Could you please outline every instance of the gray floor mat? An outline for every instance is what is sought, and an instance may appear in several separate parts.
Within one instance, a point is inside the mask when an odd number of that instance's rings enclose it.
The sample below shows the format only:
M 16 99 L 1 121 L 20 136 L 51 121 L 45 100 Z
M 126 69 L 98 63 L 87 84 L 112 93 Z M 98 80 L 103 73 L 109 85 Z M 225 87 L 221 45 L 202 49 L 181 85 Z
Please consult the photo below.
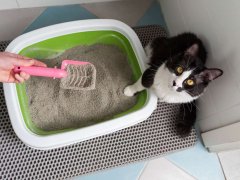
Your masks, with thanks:
M 167 104 L 158 102 L 158 107 L 148 119 L 141 123 L 114 133 L 95 138 L 84 142 L 69 146 L 47 151 L 41 151 L 32 149 L 23 144 L 16 136 L 11 126 L 10 121 L 5 103 L 2 87 L 0 85 L 0 179 L 63 179 L 87 173 L 121 165 L 162 155 L 190 147 L 194 145 L 197 139 L 195 130 L 193 129 L 190 135 L 185 138 L 180 138 L 176 133 L 174 124 L 177 118 L 182 118 L 179 112 L 179 105 L 173 104 Z M 158 26 L 146 26 L 144 27 L 134 28 L 144 46 L 150 40 L 157 36 L 166 36 L 165 30 Z M 3 41 L 0 45 L 0 50 L 4 50 L 8 43 Z

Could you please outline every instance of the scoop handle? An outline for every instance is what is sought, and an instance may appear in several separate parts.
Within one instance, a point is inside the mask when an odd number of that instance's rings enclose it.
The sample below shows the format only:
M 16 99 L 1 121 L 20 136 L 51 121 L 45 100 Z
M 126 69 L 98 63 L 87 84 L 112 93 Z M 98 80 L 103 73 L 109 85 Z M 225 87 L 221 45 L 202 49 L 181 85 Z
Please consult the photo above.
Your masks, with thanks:
M 28 66 L 30 67 L 22 66 L 17 66 L 13 68 L 14 73 L 26 72 L 24 73 L 26 73 L 33 76 L 40 76 L 47 77 L 58 78 L 62 78 L 67 76 L 67 72 L 66 71 L 62 69 L 52 68 L 41 67 L 35 66 Z

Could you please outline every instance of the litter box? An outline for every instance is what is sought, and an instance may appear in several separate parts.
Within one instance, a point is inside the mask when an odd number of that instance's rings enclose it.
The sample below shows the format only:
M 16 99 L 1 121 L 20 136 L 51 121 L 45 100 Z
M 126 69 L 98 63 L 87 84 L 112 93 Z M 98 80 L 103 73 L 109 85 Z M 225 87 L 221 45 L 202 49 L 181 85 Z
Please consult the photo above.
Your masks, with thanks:
M 128 58 L 129 64 L 133 72 L 134 78 L 136 80 L 140 77 L 145 68 L 145 64 L 146 56 L 143 48 L 135 32 L 128 25 L 116 20 L 99 19 L 95 20 L 85 20 L 69 22 L 46 27 L 30 32 L 20 36 L 10 43 L 6 50 L 7 51 L 38 59 L 49 59 L 57 56 L 66 50 L 79 45 L 91 45 L 97 43 L 109 44 L 118 46 L 125 54 Z M 25 84 L 4 83 L 4 92 L 11 123 L 16 134 L 26 145 L 36 149 L 51 149 L 64 146 L 83 141 L 120 130 L 136 124 L 148 118 L 157 106 L 157 98 L 149 89 L 138 94 L 138 99 L 136 105 L 127 111 L 120 114 L 116 114 L 113 118 L 96 124 L 81 128 L 59 130 L 57 131 L 45 131 L 35 126 L 31 120 L 28 107 L 28 97 L 27 97 Z

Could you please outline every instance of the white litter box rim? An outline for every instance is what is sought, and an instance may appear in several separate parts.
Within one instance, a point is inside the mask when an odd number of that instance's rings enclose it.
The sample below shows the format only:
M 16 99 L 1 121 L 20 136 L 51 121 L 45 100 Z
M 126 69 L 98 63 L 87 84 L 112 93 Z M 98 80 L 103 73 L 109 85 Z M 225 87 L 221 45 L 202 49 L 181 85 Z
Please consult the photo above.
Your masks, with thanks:
M 16 85 L 13 83 L 4 83 L 4 94 L 12 126 L 19 139 L 32 148 L 44 150 L 61 147 L 94 138 L 103 135 L 111 133 L 136 124 L 141 122 L 149 117 L 157 106 L 157 97 L 151 91 L 147 90 L 147 99 L 144 107 L 136 111 L 120 117 L 90 126 L 66 132 L 48 135 L 38 135 L 32 132 L 26 127 L 21 110 L 16 89 Z M 146 67 L 146 55 L 139 39 L 135 32 L 127 25 L 119 21 L 110 19 L 94 19 L 90 20 L 81 20 L 58 24 L 38 29 L 22 35 L 13 40 L 6 49 L 7 52 L 18 53 L 24 48 L 36 43 L 55 37 L 78 32 L 102 30 L 111 30 L 116 31 L 124 35 L 129 41 L 134 51 L 140 66 L 142 73 Z

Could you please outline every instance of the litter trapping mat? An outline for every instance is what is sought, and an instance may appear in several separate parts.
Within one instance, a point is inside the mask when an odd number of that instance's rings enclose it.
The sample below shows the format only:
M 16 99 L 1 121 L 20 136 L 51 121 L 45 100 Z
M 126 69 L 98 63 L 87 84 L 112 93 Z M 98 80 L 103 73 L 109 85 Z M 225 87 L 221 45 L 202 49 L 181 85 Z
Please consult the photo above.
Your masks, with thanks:
M 109 168 L 162 155 L 190 147 L 194 145 L 197 139 L 195 129 L 191 133 L 187 138 L 180 138 L 175 131 L 175 122 L 177 118 L 183 118 L 179 110 L 179 105 L 173 104 L 167 104 L 158 102 L 158 107 L 150 117 L 143 122 L 136 125 L 111 134 L 106 135 L 66 147 L 45 151 L 35 150 L 24 145 L 16 136 L 12 128 L 5 103 L 2 87 L 0 85 L 0 179 L 63 179 Z M 166 36 L 165 30 L 158 26 L 147 26 L 143 27 L 134 28 L 144 46 L 153 38 L 159 36 Z M 3 42 L 0 45 L 2 52 L 7 45 L 8 42 Z

